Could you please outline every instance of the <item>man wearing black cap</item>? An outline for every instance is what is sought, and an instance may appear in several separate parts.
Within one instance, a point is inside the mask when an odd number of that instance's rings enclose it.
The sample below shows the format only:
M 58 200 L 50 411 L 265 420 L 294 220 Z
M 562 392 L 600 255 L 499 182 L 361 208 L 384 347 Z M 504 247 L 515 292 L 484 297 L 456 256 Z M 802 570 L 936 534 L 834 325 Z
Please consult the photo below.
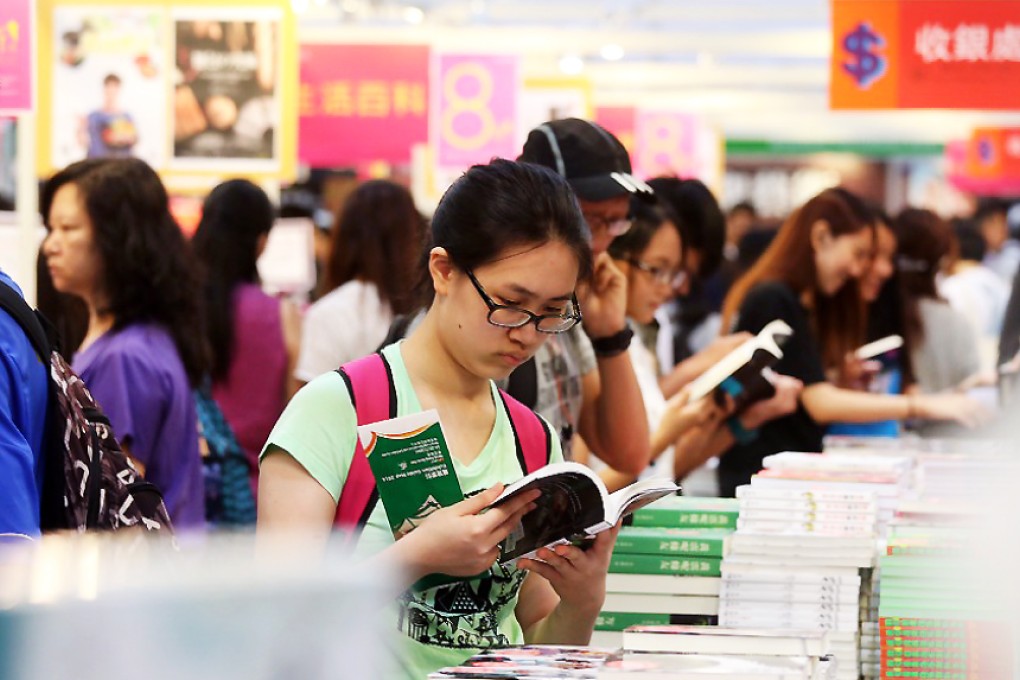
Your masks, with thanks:
M 565 456 L 570 457 L 572 435 L 577 432 L 600 459 L 619 471 L 638 475 L 647 465 L 650 448 L 648 425 L 640 389 L 627 351 L 633 334 L 626 322 L 626 279 L 606 252 L 610 242 L 630 229 L 629 206 L 632 196 L 655 200 L 651 188 L 631 174 L 631 164 L 625 148 L 612 134 L 596 124 L 578 118 L 547 122 L 531 130 L 518 161 L 540 164 L 556 171 L 572 185 L 590 230 L 595 263 L 593 282 L 578 294 L 584 319 L 582 329 L 549 338 L 529 364 L 519 367 L 510 378 L 509 391 L 545 417 L 560 434 Z

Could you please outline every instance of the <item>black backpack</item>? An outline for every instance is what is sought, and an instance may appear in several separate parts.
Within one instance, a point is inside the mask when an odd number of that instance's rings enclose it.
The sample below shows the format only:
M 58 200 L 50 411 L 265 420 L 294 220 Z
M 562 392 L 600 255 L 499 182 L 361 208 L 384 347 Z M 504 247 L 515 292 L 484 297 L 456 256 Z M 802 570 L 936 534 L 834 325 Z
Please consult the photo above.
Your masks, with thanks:
M 44 317 L 30 307 L 18 293 L 7 285 L 0 283 L 0 305 L 24 330 L 33 347 L 48 369 L 48 393 L 46 423 L 43 446 L 43 481 L 41 497 L 41 527 L 42 531 L 65 530 L 121 530 L 132 527 L 148 532 L 173 535 L 172 525 L 160 491 L 138 473 L 119 446 L 109 422 L 82 381 L 55 348 L 52 327 Z

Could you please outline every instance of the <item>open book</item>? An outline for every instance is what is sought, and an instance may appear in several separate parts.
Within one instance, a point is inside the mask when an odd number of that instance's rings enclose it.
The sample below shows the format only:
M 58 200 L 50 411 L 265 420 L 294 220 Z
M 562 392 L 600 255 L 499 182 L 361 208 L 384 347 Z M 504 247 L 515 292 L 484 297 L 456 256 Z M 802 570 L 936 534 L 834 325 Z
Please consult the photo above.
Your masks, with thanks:
M 658 499 L 677 492 L 679 488 L 673 481 L 663 478 L 641 480 L 610 494 L 597 474 L 585 466 L 571 461 L 546 466 L 508 486 L 490 507 L 494 507 L 519 494 L 535 489 L 541 490 L 541 496 L 535 501 L 536 507 L 523 516 L 520 525 L 503 541 L 499 562 L 504 563 L 523 557 L 532 557 L 539 548 L 567 544 L 581 544 L 598 533 L 610 529 L 622 518 Z
M 863 361 L 877 357 L 902 347 L 904 340 L 900 335 L 890 335 L 859 347 L 855 352 L 855 357 L 859 360 Z
M 771 367 L 783 357 L 781 346 L 794 331 L 783 320 L 774 320 L 768 324 L 756 335 L 733 350 L 689 385 L 689 402 L 694 402 L 710 394 L 720 405 L 724 405 L 727 397 L 733 398 L 735 413 L 740 413 L 753 403 L 772 397 L 776 393 L 773 384 Z

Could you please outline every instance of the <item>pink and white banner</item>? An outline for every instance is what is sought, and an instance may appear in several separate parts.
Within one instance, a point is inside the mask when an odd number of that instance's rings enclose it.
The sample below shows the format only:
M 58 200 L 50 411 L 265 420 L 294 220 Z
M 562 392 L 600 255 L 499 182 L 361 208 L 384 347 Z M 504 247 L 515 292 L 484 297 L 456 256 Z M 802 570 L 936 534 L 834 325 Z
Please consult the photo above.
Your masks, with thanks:
M 437 154 L 437 166 L 444 168 L 463 168 L 478 163 L 486 163 L 493 157 L 516 158 L 520 151 L 516 146 L 517 105 L 520 91 L 519 58 L 513 55 L 477 55 L 443 54 L 436 58 L 433 83 L 432 112 L 430 123 Z

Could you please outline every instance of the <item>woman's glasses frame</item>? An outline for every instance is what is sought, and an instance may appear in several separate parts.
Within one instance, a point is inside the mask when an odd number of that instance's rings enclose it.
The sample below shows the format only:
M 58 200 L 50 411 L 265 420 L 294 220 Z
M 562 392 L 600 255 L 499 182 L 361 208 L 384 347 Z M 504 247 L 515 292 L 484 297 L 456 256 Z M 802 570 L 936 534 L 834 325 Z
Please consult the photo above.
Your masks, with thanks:
M 556 334 L 565 332 L 571 329 L 581 322 L 582 318 L 581 310 L 575 294 L 571 296 L 571 312 L 563 314 L 536 315 L 528 310 L 513 306 L 496 303 L 486 292 L 471 270 L 465 270 L 465 272 L 489 310 L 487 319 L 490 324 L 498 327 L 511 329 L 523 327 L 530 323 L 534 323 L 538 331 L 547 334 Z M 501 313 L 504 317 L 508 315 L 510 320 L 500 317 Z M 547 320 L 550 324 L 542 326 Z

